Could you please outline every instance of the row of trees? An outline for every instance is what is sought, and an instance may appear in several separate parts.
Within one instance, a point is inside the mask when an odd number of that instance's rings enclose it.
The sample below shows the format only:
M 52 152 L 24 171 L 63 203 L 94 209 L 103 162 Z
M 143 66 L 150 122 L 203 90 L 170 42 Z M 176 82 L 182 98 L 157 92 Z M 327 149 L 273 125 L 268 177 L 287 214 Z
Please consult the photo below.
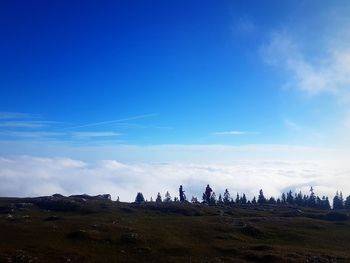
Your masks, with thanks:
M 235 205 L 260 204 L 285 204 L 294 205 L 324 209 L 332 209 L 328 197 L 324 196 L 320 197 L 315 194 L 312 186 L 310 189 L 310 194 L 306 195 L 301 192 L 297 193 L 290 191 L 286 193 L 282 193 L 281 197 L 276 199 L 273 197 L 267 198 L 265 197 L 262 189 L 260 190 L 257 199 L 255 196 L 250 200 L 248 200 L 245 194 L 240 195 L 238 194 L 233 198 L 227 188 L 223 194 L 216 195 L 216 194 L 208 184 L 205 189 L 204 194 L 203 192 L 201 203 L 196 197 L 192 196 L 191 203 L 213 205 L 226 205 L 231 206 Z M 150 202 L 162 203 L 163 202 L 188 202 L 182 186 L 182 184 L 179 189 L 179 198 L 176 197 L 172 198 L 169 192 L 167 190 L 164 200 L 159 192 L 158 192 L 155 202 L 151 197 Z M 337 192 L 333 200 L 333 209 L 350 209 L 350 195 L 344 199 L 341 192 Z M 135 198 L 136 203 L 148 202 L 140 191 Z

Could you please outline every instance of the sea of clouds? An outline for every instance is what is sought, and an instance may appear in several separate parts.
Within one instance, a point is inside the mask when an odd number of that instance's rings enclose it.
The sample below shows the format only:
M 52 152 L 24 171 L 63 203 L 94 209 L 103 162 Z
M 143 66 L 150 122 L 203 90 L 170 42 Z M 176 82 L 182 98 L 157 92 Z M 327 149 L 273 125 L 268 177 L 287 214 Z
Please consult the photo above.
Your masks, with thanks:
M 163 195 L 168 190 L 173 197 L 178 196 L 178 186 L 183 184 L 187 197 L 197 196 L 200 200 L 206 184 L 210 184 L 217 195 L 228 188 L 233 197 L 238 193 L 245 193 L 250 198 L 258 194 L 259 188 L 263 189 L 266 196 L 280 196 L 281 192 L 289 190 L 296 191 L 300 190 L 307 194 L 311 185 L 315 188 L 316 194 L 332 197 L 338 189 L 346 194 L 350 194 L 350 166 L 343 162 L 326 161 L 266 160 L 238 160 L 225 163 L 216 163 L 212 162 L 208 164 L 185 162 L 134 162 L 130 163 L 112 160 L 85 161 L 69 158 L 52 158 L 28 156 L 20 156 L 0 157 L 0 196 L 30 196 L 51 195 L 55 193 L 60 193 L 66 195 L 86 193 L 92 195 L 109 192 L 114 200 L 118 195 L 122 201 L 133 201 L 138 191 L 143 192 L 146 199 L 155 198 L 158 191 Z

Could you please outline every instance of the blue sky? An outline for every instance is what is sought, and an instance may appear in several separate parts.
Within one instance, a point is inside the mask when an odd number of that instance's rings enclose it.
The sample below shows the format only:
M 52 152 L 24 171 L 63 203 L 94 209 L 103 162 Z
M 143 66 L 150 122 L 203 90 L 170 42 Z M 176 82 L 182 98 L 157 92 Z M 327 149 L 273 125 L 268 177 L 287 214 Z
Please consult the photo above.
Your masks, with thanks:
M 220 154 L 214 156 L 219 161 L 226 152 L 222 147 L 242 147 L 244 153 L 231 158 L 247 158 L 246 145 L 254 145 L 253 149 L 265 155 L 264 145 L 275 154 L 267 155 L 273 159 L 280 157 L 281 146 L 285 147 L 283 156 L 298 156 L 286 146 L 299 147 L 301 153 L 305 153 L 304 147 L 315 148 L 314 153 L 331 151 L 349 146 L 350 118 L 350 18 L 350 5 L 348 1 L 308 1 L 102 1 L 2 1 L 0 11 L 0 146 L 0 156 L 21 155 L 97 160 L 113 158 L 121 161 L 175 161 L 181 154 L 163 159 L 158 147 L 169 145 L 176 147 L 218 145 Z M 201 159 L 201 148 L 196 148 L 188 158 Z M 148 149 L 155 146 L 157 154 L 150 160 Z M 207 159 L 209 149 L 203 156 L 203 161 Z M 134 150 L 124 151 L 126 146 Z

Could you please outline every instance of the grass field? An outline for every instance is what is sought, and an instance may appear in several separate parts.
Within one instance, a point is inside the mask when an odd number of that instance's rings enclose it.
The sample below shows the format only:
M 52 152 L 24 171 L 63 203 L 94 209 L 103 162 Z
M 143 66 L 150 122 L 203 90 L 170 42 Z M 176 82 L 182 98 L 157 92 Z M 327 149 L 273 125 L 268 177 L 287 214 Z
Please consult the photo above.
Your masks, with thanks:
M 350 228 L 349 211 L 335 212 L 284 206 L 276 206 L 212 207 L 201 205 L 174 203 L 147 203 L 142 205 L 114 202 L 106 200 L 84 200 L 77 198 L 60 198 L 48 197 L 40 199 L 0 198 L 0 262 L 350 262 Z

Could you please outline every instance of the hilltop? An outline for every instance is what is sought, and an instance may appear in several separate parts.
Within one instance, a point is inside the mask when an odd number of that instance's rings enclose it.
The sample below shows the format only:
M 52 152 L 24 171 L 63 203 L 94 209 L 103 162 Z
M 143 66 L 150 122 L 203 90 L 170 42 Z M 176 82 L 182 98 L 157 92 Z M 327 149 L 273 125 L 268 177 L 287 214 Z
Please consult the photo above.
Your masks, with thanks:
M 116 202 L 109 200 L 107 196 L 90 197 L 82 195 L 67 197 L 55 194 L 54 196 L 33 198 L 0 198 L 0 262 L 350 262 L 350 227 L 349 210 L 334 211 L 286 205 L 282 206 L 268 204 L 264 205 L 218 206 L 175 202 L 163 203 L 148 202 L 141 204 Z

